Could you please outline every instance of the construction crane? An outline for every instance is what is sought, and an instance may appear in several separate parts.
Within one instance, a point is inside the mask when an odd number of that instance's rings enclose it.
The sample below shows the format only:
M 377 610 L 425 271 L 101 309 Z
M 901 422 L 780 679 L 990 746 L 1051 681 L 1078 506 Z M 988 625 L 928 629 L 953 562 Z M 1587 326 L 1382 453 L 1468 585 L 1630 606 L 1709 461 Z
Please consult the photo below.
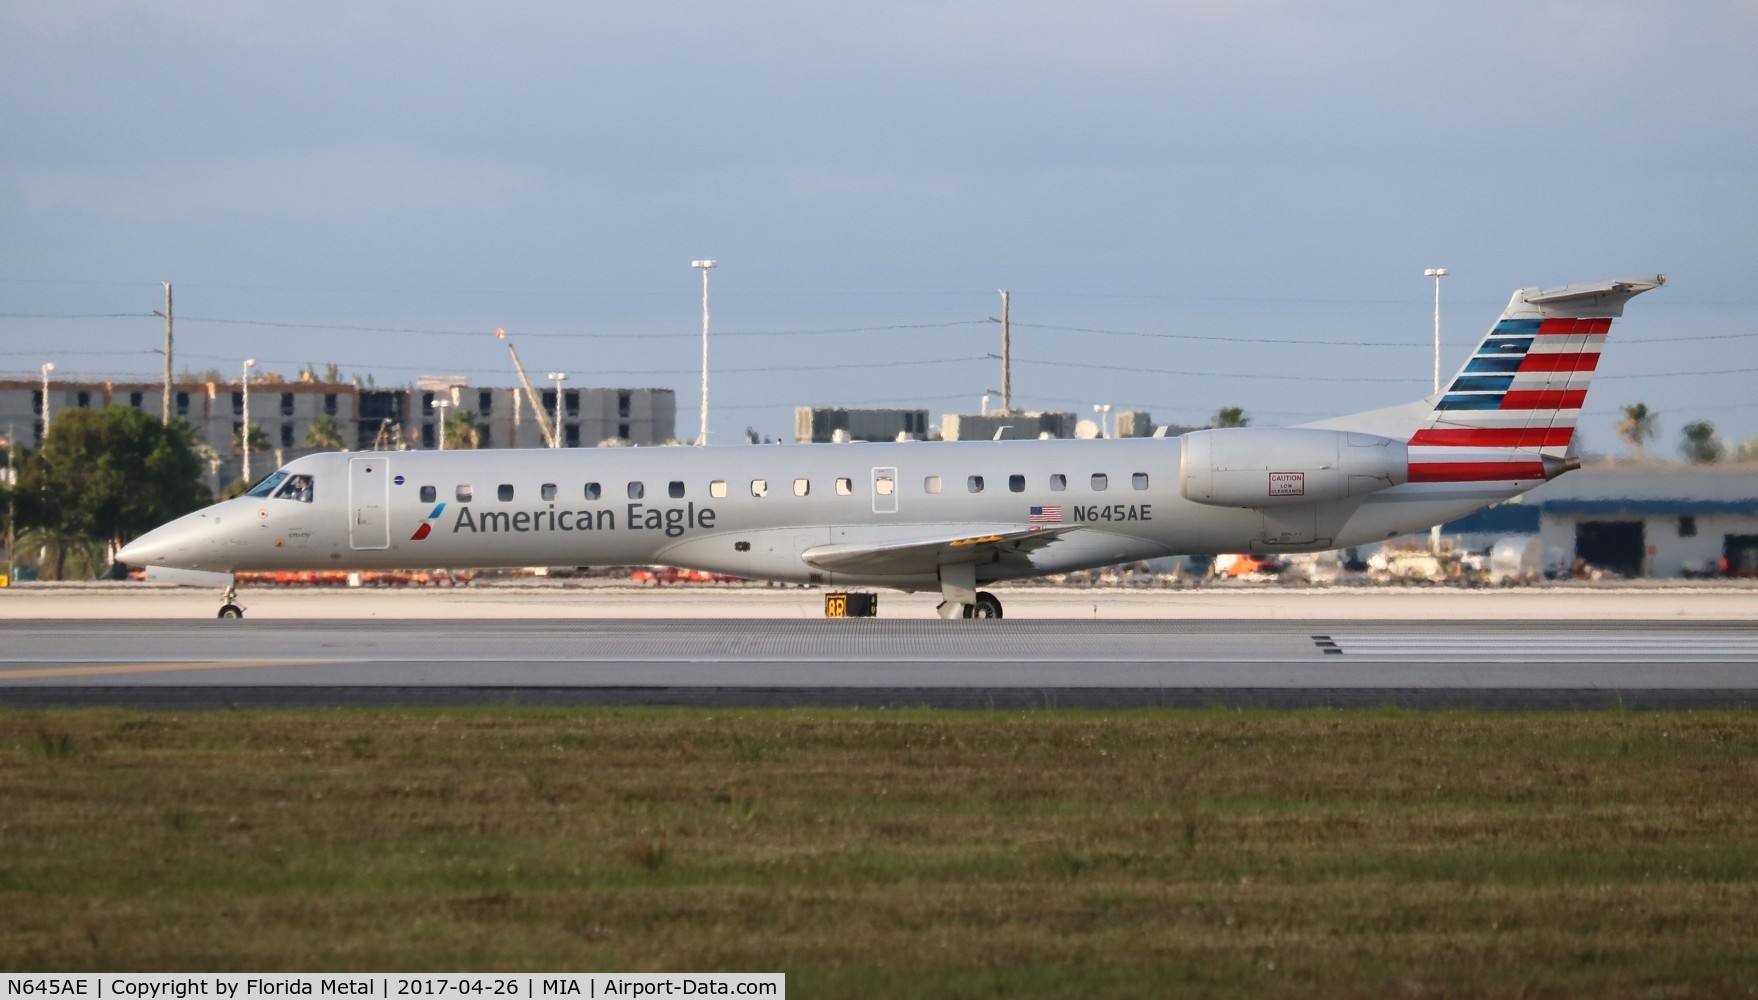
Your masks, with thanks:
M 504 328 L 497 328 L 495 332 L 496 338 L 505 341 L 517 374 L 531 405 L 546 447 L 553 448 L 558 447 L 556 430 L 551 424 L 539 396 L 529 380 L 512 343 L 508 340 Z

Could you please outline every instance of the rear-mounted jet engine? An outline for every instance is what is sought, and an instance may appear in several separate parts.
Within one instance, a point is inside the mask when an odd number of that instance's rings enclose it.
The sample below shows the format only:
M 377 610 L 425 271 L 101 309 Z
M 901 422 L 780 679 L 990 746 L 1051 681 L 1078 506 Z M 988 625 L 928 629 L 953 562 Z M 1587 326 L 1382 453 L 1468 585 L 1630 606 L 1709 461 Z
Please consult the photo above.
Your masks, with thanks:
M 1404 484 L 1409 476 L 1406 444 L 1385 437 L 1353 432 L 1318 429 L 1225 428 L 1191 432 L 1182 436 L 1181 491 L 1186 499 L 1213 506 L 1256 508 L 1343 499 Z

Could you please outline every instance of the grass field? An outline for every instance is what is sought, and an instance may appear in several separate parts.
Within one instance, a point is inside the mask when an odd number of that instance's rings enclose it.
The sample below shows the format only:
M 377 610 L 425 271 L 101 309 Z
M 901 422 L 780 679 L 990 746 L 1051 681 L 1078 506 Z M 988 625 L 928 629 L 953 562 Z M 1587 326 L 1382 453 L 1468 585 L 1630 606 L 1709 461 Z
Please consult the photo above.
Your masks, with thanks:
M 1201 994 L 1724 996 L 1758 991 L 1758 716 L 1750 713 L 1425 714 L 1394 712 L 946 712 L 577 710 L 144 713 L 98 711 L 0 712 L 0 970 L 785 971 L 795 996 L 1112 996 Z

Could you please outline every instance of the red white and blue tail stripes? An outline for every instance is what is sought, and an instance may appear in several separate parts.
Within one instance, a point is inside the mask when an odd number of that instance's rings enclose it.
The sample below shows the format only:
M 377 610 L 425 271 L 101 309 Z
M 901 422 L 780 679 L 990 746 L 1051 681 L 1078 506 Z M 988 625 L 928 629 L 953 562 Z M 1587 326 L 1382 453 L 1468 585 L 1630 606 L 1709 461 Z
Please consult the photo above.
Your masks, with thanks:
M 1434 405 L 1429 421 L 1410 438 L 1409 482 L 1475 482 L 1541 480 L 1548 478 L 1545 459 L 1561 460 L 1569 447 L 1585 396 L 1612 321 L 1609 316 L 1581 318 L 1503 318 Z

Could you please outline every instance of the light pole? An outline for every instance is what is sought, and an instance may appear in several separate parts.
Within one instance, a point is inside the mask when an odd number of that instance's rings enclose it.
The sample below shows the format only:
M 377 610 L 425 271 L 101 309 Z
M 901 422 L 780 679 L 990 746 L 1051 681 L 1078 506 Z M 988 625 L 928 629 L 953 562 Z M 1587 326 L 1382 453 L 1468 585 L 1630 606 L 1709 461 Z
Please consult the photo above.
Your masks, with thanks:
M 1435 293 L 1434 300 L 1434 348 L 1433 391 L 1439 393 L 1440 387 L 1440 279 L 1451 273 L 1445 268 L 1429 268 L 1424 271 L 1424 275 L 1434 278 Z
M 247 359 L 243 362 L 241 379 L 242 385 L 242 412 L 241 441 L 243 453 L 242 464 L 242 478 L 247 487 L 251 484 L 251 473 L 250 468 L 251 450 L 249 385 L 250 371 L 257 364 L 256 359 Z
M 555 382 L 554 426 L 555 434 L 552 440 L 552 447 L 561 448 L 564 437 L 562 429 L 563 393 L 562 384 L 570 377 L 564 372 L 552 372 L 547 373 L 547 378 Z
M 703 287 L 702 302 L 702 361 L 700 429 L 697 444 L 702 447 L 708 443 L 709 431 L 709 395 L 708 391 L 709 339 L 709 271 L 719 265 L 716 260 L 693 260 L 691 266 L 701 270 Z
M 445 410 L 454 404 L 449 400 L 441 397 L 436 397 L 431 406 L 438 411 L 438 450 L 445 451 Z
M 1434 301 L 1434 342 L 1433 365 L 1433 392 L 1438 395 L 1440 391 L 1440 289 L 1441 279 L 1450 273 L 1447 268 L 1427 268 L 1423 274 L 1433 278 L 1435 290 Z M 1431 554 L 1439 555 L 1441 545 L 1441 526 L 1437 524 L 1431 529 L 1430 542 Z
M 1100 436 L 1103 438 L 1109 438 L 1108 415 L 1112 409 L 1112 404 L 1094 404 L 1093 409 L 1096 414 L 1100 415 Z
M 42 379 L 42 403 L 41 407 L 42 441 L 45 442 L 49 431 L 51 415 L 49 392 L 50 385 L 49 376 L 55 369 L 54 363 L 48 362 L 41 365 Z

